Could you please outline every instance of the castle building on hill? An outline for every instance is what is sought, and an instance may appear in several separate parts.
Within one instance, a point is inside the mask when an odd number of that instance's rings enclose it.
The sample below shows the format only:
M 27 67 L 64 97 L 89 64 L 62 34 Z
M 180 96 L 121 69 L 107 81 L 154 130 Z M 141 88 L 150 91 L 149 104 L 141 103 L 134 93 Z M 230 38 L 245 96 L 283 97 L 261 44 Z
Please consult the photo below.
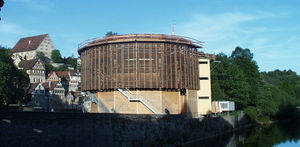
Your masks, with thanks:
M 18 66 L 21 61 L 24 60 L 30 60 L 35 58 L 37 52 L 41 52 L 45 54 L 44 55 L 50 59 L 51 59 L 51 54 L 53 50 L 55 50 L 54 44 L 52 42 L 49 35 L 47 34 L 42 34 L 44 35 L 33 36 L 29 37 L 21 38 L 13 48 L 12 50 L 13 56 L 12 54 L 12 59 L 13 59 L 16 66 Z

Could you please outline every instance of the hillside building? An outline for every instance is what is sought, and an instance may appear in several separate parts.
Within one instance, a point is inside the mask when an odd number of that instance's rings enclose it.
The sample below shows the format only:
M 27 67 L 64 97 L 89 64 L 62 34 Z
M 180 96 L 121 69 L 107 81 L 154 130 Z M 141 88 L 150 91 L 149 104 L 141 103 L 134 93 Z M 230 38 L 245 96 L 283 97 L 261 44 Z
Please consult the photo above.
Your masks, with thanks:
M 22 60 L 18 65 L 19 69 L 24 69 L 29 76 L 30 82 L 31 83 L 42 83 L 46 81 L 45 78 L 46 74 L 45 70 L 45 66 L 41 61 L 40 59 L 33 59 L 29 60 Z
M 13 56 L 12 54 L 12 59 L 13 59 L 16 66 L 18 66 L 20 61 L 25 60 L 30 60 L 35 58 L 37 52 L 41 52 L 45 54 L 44 55 L 50 59 L 51 59 L 51 54 L 53 50 L 55 50 L 54 44 L 53 44 L 51 39 L 49 35 L 47 34 L 42 34 L 44 35 L 33 36 L 29 37 L 21 38 L 13 48 L 12 50 Z

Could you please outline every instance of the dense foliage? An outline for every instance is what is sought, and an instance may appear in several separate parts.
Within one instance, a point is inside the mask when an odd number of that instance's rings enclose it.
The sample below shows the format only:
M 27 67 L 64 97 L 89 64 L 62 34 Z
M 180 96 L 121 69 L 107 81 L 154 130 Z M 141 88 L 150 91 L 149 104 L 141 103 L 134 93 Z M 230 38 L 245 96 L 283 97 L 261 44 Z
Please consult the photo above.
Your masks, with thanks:
M 0 0 L 0 10 L 1 12 L 1 8 L 2 8 L 4 4 L 4 0 Z M 1 18 L 0 16 L 0 20 L 1 22 Z
M 264 125 L 250 129 L 246 136 L 244 141 L 239 143 L 237 146 L 248 147 L 255 147 L 253 146 L 259 147 L 263 147 L 284 146 L 290 146 L 288 145 L 277 145 L 286 142 L 297 142 L 300 138 L 300 127 L 299 122 L 290 122 L 288 123 L 283 123 L 267 125 Z
M 253 59 L 253 55 L 249 49 L 244 49 L 237 47 L 229 57 L 222 53 L 218 54 L 215 59 L 221 63 L 212 63 L 212 96 L 213 100 L 226 100 L 235 101 L 236 105 L 236 109 L 245 111 L 252 120 L 269 120 L 269 118 L 274 118 L 281 114 L 280 112 L 288 107 L 294 108 L 298 105 L 300 105 L 300 77 L 294 72 L 290 70 L 286 71 L 275 70 L 267 73 L 265 72 L 260 73 L 257 64 Z
M 9 49 L 0 46 L 0 106 L 11 104 L 24 103 L 28 101 L 29 101 L 30 96 L 29 96 L 25 93 L 29 86 L 29 78 L 25 71 L 23 70 L 18 70 L 15 66 L 12 59 L 11 58 L 11 54 Z
M 63 61 L 63 59 L 62 58 L 59 50 L 53 50 L 51 53 L 51 60 L 55 63 L 62 63 Z
M 40 52 L 37 52 L 36 57 L 37 55 L 37 58 L 41 59 L 44 64 L 45 64 L 46 68 L 46 73 L 49 73 L 51 71 L 63 71 L 68 70 L 68 67 L 71 67 L 75 69 L 77 68 L 77 58 L 73 57 L 73 56 L 65 58 L 62 58 L 59 50 L 56 50 L 52 51 L 51 60 L 50 59 L 45 56 L 44 53 Z M 54 67 L 51 63 L 51 61 L 52 59 L 52 62 L 57 63 L 61 63 L 62 65 L 57 66 L 59 67 Z
M 119 33 L 110 31 L 108 32 L 107 32 L 105 36 L 107 37 L 108 36 L 119 35 L 117 34 Z

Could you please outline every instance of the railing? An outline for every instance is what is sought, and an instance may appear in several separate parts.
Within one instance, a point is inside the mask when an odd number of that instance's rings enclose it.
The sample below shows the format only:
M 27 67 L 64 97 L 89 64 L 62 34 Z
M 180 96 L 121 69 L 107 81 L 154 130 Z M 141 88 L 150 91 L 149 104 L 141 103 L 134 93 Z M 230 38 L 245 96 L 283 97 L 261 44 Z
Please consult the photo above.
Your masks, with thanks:
M 198 52 L 198 57 L 201 58 L 213 60 L 215 60 L 215 58 L 216 58 L 214 54 L 208 54 L 200 52 L 199 54 Z
M 85 112 L 90 112 L 91 111 L 90 104 L 91 101 L 87 100 L 89 101 L 85 101 L 84 100 L 83 105 L 82 111 Z
M 148 101 L 147 100 L 143 98 L 142 100 L 140 97 L 141 96 L 134 98 L 133 98 L 132 94 L 127 88 L 126 92 L 124 89 L 118 88 L 118 91 L 124 95 L 129 101 L 138 101 L 142 103 L 143 104 L 155 114 L 158 114 L 156 110 L 148 104 L 150 102 Z M 153 103 L 152 106 L 154 106 Z
M 157 108 L 155 104 L 154 104 L 150 101 L 141 95 L 142 94 L 136 93 L 136 98 L 138 98 L 145 102 L 146 103 L 151 106 L 151 108 L 155 109 L 157 112 L 159 112 L 156 110 L 160 110 L 161 109 Z M 132 94 L 130 90 L 128 89 L 124 89 L 127 91 Z M 163 110 L 160 111 L 163 112 Z
M 78 45 L 78 49 L 79 49 L 83 47 L 96 40 L 98 38 L 94 38 L 86 40 Z
M 97 104 L 101 110 L 105 113 L 110 113 L 110 112 L 101 101 L 102 100 L 97 99 L 95 95 L 93 93 L 87 92 L 88 96 L 90 97 L 91 101 Z
M 114 35 L 102 38 L 95 38 L 89 39 L 83 42 L 78 45 L 78 50 L 86 46 L 90 43 L 95 42 L 105 42 L 118 39 L 136 38 L 150 38 L 165 39 L 177 41 L 183 41 L 189 43 L 195 44 L 200 46 L 204 46 L 203 45 L 204 42 L 197 40 L 193 38 L 182 36 L 173 35 L 157 34 L 126 34 L 124 35 Z

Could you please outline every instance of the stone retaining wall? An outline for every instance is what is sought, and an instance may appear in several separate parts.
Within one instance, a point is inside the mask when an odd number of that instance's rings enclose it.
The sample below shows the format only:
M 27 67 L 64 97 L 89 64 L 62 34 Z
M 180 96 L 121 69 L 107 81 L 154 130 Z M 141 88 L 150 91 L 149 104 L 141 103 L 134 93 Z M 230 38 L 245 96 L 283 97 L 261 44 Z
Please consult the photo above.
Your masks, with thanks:
M 221 117 L 196 119 L 189 118 L 179 115 L 131 115 L 109 114 L 65 113 L 53 113 L 31 112 L 0 112 L 0 146 L 57 146 L 61 145 L 72 146 L 159 146 L 184 144 L 193 140 L 209 138 L 221 134 L 232 131 L 237 124 L 232 125 L 232 122 L 229 122 Z

